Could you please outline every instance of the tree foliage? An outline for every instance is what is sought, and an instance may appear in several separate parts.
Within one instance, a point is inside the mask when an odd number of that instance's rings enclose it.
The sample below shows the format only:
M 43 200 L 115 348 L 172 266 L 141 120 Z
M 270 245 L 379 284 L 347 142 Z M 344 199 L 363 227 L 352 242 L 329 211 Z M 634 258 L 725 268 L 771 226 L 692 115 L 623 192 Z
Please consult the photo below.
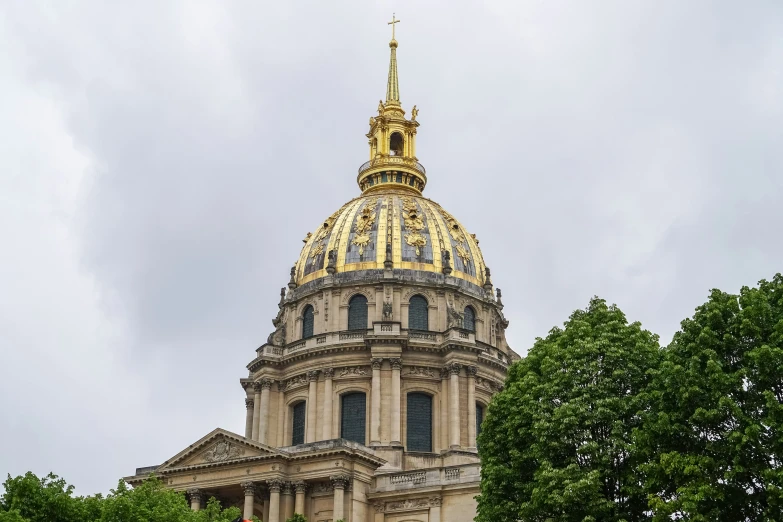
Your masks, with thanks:
M 120 481 L 116 489 L 112 490 L 108 496 L 73 497 L 73 487 L 52 473 L 41 479 L 29 471 L 26 475 L 13 478 L 9 476 L 4 485 L 5 492 L 0 499 L 0 522 L 232 522 L 242 513 L 236 506 L 223 509 L 214 497 L 209 500 L 205 509 L 197 512 L 191 510 L 183 494 L 167 489 L 159 479 L 152 477 L 136 488 L 129 488 L 124 481 Z
M 477 522 L 552 521 L 633 521 L 645 519 L 646 497 L 636 474 L 637 464 L 631 450 L 633 429 L 639 426 L 648 402 L 646 390 L 661 356 L 657 336 L 641 328 L 639 323 L 629 324 L 621 310 L 595 297 L 586 309 L 574 312 L 563 328 L 554 328 L 545 339 L 537 339 L 528 355 L 510 369 L 505 389 L 492 400 L 483 424 L 479 442 L 482 461 L 482 480 Z
M 709 521 L 783 520 L 782 484 L 783 430 L 783 277 L 778 273 L 771 281 L 762 280 L 757 288 L 743 287 L 738 296 L 713 290 L 708 301 L 697 308 L 694 316 L 683 321 L 666 352 L 665 361 L 653 384 L 654 412 L 639 435 L 639 448 L 646 453 L 648 462 L 644 470 L 655 520 L 688 519 L 696 522 Z

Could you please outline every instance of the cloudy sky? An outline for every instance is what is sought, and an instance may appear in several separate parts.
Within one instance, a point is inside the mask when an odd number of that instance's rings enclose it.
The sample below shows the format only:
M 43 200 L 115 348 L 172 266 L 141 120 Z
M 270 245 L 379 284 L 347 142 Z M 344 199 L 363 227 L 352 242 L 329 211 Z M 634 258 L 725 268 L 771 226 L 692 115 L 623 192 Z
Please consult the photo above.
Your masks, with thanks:
M 478 236 L 496 285 L 503 289 L 511 345 L 520 353 L 596 294 L 614 303 L 666 341 L 714 286 L 731 292 L 780 271 L 783 258 L 783 145 L 783 2 L 771 1 L 553 1 L 477 2 L 159 1 L 113 2 L 8 0 L 0 3 L 0 416 L 0 474 L 56 471 L 85 494 L 109 489 L 138 466 L 158 464 L 218 426 L 242 433 L 245 397 L 238 383 L 255 349 L 269 334 L 279 295 L 307 232 L 358 192 L 355 169 L 367 158 L 366 125 L 385 91 L 391 13 L 397 11 L 401 97 L 405 108 L 420 108 L 417 152 L 430 177 L 425 194 L 440 203 Z

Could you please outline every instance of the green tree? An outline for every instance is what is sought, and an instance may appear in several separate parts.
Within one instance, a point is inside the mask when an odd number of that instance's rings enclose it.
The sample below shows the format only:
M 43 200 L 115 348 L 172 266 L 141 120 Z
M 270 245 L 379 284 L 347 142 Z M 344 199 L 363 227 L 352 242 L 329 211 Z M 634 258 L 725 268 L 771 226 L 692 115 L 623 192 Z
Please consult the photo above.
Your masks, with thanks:
M 0 498 L 0 512 L 6 512 L 2 516 L 8 520 L 14 520 L 12 513 L 16 513 L 23 520 L 31 522 L 82 522 L 86 520 L 95 520 L 97 516 L 101 497 L 73 497 L 73 485 L 68 485 L 66 481 L 51 473 L 41 479 L 30 471 L 24 475 L 13 478 L 9 476 L 3 485 L 5 492 Z
M 297 513 L 290 517 L 285 521 L 288 522 L 307 522 L 307 518 L 304 515 Z
M 477 522 L 555 521 L 646 521 L 646 498 L 636 475 L 635 455 L 631 450 L 633 429 L 640 425 L 642 413 L 649 407 L 646 390 L 661 356 L 657 336 L 641 328 L 639 323 L 628 324 L 625 315 L 615 306 L 607 306 L 604 300 L 593 298 L 586 309 L 574 311 L 562 330 L 554 327 L 545 339 L 537 339 L 527 356 L 511 367 L 504 390 L 493 398 L 484 421 L 479 441 L 482 469 Z
M 638 445 L 646 454 L 649 461 L 643 468 L 656 520 L 687 519 L 695 522 L 720 520 L 726 522 L 754 520 L 783 520 L 781 493 L 783 486 L 783 349 L 783 277 L 779 273 L 770 281 L 761 280 L 757 288 L 743 287 L 737 296 L 713 289 L 707 302 L 697 308 L 693 318 L 684 320 L 665 353 L 665 360 L 653 385 L 655 410 L 638 435 Z

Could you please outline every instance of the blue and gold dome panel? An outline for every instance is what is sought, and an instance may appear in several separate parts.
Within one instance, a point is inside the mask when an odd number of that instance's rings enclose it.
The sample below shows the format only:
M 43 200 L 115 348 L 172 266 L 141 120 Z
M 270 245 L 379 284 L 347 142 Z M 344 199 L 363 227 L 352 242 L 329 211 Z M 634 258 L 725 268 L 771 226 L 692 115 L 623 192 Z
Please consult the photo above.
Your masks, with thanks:
M 391 245 L 392 267 L 442 273 L 445 252 L 449 252 L 452 275 L 480 286 L 484 283 L 484 261 L 475 236 L 468 234 L 459 222 L 436 203 L 413 192 L 368 192 L 349 202 L 319 225 L 315 231 L 307 235 L 296 269 L 296 283 L 301 284 L 326 276 L 330 250 L 334 252 L 334 264 L 337 272 L 373 269 L 383 269 L 386 257 L 387 245 Z

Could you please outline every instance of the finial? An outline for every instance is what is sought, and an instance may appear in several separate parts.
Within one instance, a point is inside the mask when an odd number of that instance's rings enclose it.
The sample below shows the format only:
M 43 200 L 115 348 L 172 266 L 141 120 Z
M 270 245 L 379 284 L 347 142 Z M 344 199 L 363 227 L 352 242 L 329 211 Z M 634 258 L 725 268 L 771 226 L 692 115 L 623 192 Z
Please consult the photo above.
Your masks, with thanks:
M 326 270 L 329 275 L 333 275 L 336 271 L 336 261 L 335 250 L 333 249 L 328 251 L 328 262 Z
M 280 293 L 280 301 L 278 305 L 280 307 L 282 307 L 284 303 L 285 299 L 286 292 L 285 287 L 282 287 Z
M 419 111 L 418 110 L 416 105 L 415 104 L 411 110 L 411 121 L 416 121 L 417 116 Z
M 391 25 L 392 27 L 392 38 L 391 42 L 393 42 L 395 47 L 396 46 L 395 35 L 395 25 L 401 21 L 397 19 L 394 12 L 392 21 L 387 23 L 387 25 Z M 392 46 L 392 43 L 390 43 L 390 46 Z
M 290 279 L 288 284 L 288 288 L 292 290 L 296 288 L 297 287 L 296 280 L 296 268 L 297 267 L 293 266 L 290 271 Z
M 491 275 L 489 267 L 485 267 L 485 279 L 483 287 L 490 295 L 491 296 L 492 287 L 493 287 L 491 279 Z
M 503 308 L 503 304 L 501 299 L 502 295 L 501 290 L 502 289 L 498 288 L 496 290 L 496 301 L 497 305 L 501 308 Z
M 452 269 L 450 261 L 451 255 L 448 250 L 443 250 L 442 261 L 443 266 L 442 271 L 444 275 L 451 275 Z
M 386 255 L 384 262 L 384 268 L 387 270 L 391 270 L 393 267 L 392 251 L 392 247 L 391 243 L 387 243 L 386 246 L 385 256 Z

